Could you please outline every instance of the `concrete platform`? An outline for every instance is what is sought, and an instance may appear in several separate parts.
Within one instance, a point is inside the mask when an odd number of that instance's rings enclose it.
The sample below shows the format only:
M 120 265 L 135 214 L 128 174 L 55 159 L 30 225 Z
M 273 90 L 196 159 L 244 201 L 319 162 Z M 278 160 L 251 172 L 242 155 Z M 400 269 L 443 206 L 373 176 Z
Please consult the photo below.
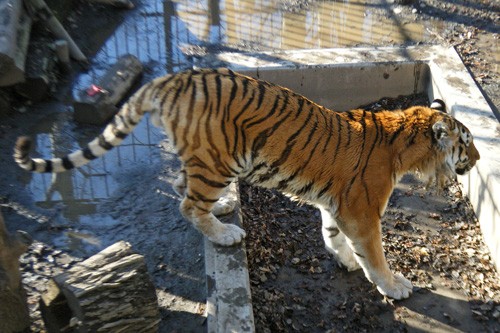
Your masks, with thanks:
M 491 256 L 500 272 L 500 196 L 494 194 L 495 189 L 500 189 L 500 124 L 454 49 L 437 46 L 420 46 L 404 48 L 370 48 L 303 50 L 272 53 L 223 53 L 200 62 L 200 66 L 225 66 L 248 75 L 288 87 L 325 106 L 340 112 L 381 98 L 425 92 L 430 99 L 439 98 L 444 100 L 450 113 L 468 127 L 474 135 L 475 144 L 481 155 L 481 159 L 473 170 L 465 176 L 459 178 L 480 222 L 484 239 L 491 252 Z M 232 330 L 242 332 L 253 331 L 253 317 L 251 313 L 250 291 L 238 288 L 249 288 L 246 258 L 241 257 L 245 252 L 244 247 L 225 250 L 206 244 L 205 249 L 209 284 L 215 284 L 219 297 L 209 290 L 209 332 Z M 230 267 L 229 274 L 237 273 L 231 277 L 218 273 L 216 267 Z M 239 298 L 236 310 L 235 303 L 228 305 L 237 290 L 245 296 Z M 227 290 L 231 297 L 221 297 L 225 292 L 221 290 Z
M 205 237 L 205 268 L 207 276 L 207 305 L 206 309 L 207 319 L 207 333 L 228 332 L 255 332 L 251 299 L 250 284 L 245 246 L 244 242 L 238 246 L 226 247 L 219 246 L 209 241 Z M 221 218 L 223 222 L 236 224 L 241 226 L 241 218 L 239 204 L 235 211 L 231 215 Z M 236 185 L 233 183 L 227 196 L 237 200 L 239 199 Z

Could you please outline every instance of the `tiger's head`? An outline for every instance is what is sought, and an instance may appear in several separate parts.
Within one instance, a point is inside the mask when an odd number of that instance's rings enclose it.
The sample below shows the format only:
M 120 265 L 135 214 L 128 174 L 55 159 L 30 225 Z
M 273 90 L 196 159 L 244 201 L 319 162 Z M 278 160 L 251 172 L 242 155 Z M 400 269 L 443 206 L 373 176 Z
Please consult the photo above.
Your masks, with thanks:
M 460 122 L 449 115 L 442 113 L 439 118 L 432 126 L 433 142 L 442 156 L 441 165 L 437 165 L 436 178 L 438 185 L 443 185 L 443 177 L 450 179 L 455 178 L 456 175 L 463 175 L 473 168 L 480 157 L 480 155 L 474 144 L 472 135 L 467 127 Z

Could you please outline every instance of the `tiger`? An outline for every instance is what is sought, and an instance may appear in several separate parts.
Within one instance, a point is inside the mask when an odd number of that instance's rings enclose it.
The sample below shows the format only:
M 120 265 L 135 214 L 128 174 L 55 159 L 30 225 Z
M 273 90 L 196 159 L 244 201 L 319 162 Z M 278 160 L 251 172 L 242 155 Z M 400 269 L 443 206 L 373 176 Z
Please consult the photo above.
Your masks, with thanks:
M 211 242 L 224 246 L 239 244 L 246 236 L 246 232 L 238 226 L 221 222 L 217 217 L 235 210 L 235 202 L 222 199 L 230 184 L 239 180 L 262 187 L 277 190 L 317 207 L 321 213 L 322 231 L 325 246 L 339 264 L 351 271 L 362 268 L 367 279 L 374 284 L 381 294 L 394 299 L 408 298 L 412 292 L 412 283 L 400 273 L 393 273 L 388 266 L 382 244 L 381 220 L 395 185 L 405 173 L 417 173 L 430 179 L 452 179 L 469 171 L 480 157 L 468 128 L 445 112 L 427 106 L 415 106 L 403 110 L 374 112 L 358 109 L 341 112 L 332 111 L 287 88 L 221 68 L 217 69 L 195 69 L 159 77 L 144 85 L 125 103 L 104 130 L 84 148 L 60 158 L 44 159 L 30 157 L 31 141 L 28 137 L 19 137 L 14 147 L 14 158 L 21 168 L 34 172 L 56 173 L 80 167 L 101 156 L 120 144 L 149 111 L 152 123 L 163 128 L 175 149 L 182 166 L 173 187 L 182 197 L 179 209 L 183 216 Z

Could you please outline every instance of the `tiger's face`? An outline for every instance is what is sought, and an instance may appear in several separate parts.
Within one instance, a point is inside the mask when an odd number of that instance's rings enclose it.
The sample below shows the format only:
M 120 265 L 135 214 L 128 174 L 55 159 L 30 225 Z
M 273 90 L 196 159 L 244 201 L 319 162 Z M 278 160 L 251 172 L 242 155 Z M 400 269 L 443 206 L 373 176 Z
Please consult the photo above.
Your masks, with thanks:
M 458 134 L 457 137 L 457 142 L 455 146 L 452 150 L 452 157 L 455 166 L 455 170 L 458 175 L 463 175 L 472 169 L 476 163 L 476 161 L 480 159 L 480 155 L 474 144 L 472 135 L 468 129 L 461 123 L 455 120 L 457 123 Z
M 433 126 L 434 135 L 438 145 L 446 155 L 445 160 L 447 172 L 455 174 L 463 175 L 472 169 L 480 158 L 480 155 L 474 144 L 472 135 L 467 127 L 460 122 L 450 116 L 446 116 L 445 118 L 437 122 Z M 451 174 L 447 176 L 452 176 Z

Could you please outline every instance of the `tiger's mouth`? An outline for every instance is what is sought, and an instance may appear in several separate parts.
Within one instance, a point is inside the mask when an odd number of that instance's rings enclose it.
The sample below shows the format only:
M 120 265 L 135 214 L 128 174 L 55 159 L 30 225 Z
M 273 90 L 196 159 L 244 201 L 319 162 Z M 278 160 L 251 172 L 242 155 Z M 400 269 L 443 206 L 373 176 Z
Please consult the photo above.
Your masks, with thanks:
M 471 168 L 469 167 L 464 167 L 462 168 L 456 168 L 456 170 L 455 170 L 458 175 L 463 175 L 468 172 Z

